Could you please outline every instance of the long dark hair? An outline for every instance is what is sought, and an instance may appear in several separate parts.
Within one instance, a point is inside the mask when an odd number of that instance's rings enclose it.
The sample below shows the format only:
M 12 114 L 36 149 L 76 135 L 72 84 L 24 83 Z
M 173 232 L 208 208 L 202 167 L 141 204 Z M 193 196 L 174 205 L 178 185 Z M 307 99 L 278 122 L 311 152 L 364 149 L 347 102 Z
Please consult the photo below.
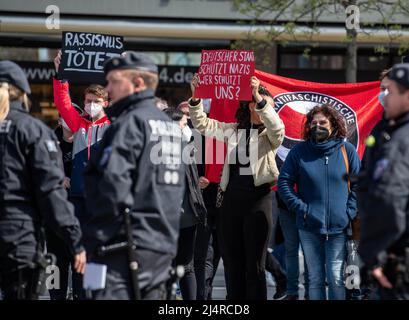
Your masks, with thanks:
M 347 137 L 347 130 L 345 121 L 341 114 L 336 110 L 328 104 L 322 105 L 317 105 L 307 113 L 306 118 L 304 125 L 303 132 L 303 139 L 307 141 L 310 137 L 310 128 L 313 118 L 316 114 L 321 113 L 330 121 L 332 129 L 331 137 L 342 138 Z
M 250 128 L 251 126 L 251 113 L 249 107 L 250 101 L 240 101 L 240 103 L 235 115 L 236 121 L 237 119 L 238 127 L 239 129 L 243 129 Z M 264 86 L 260 85 L 259 88 L 258 93 L 263 96 L 267 96 L 272 98 L 271 94 Z M 266 127 L 262 126 L 258 129 L 260 133 Z M 255 104 L 254 98 L 253 96 L 253 101 Z

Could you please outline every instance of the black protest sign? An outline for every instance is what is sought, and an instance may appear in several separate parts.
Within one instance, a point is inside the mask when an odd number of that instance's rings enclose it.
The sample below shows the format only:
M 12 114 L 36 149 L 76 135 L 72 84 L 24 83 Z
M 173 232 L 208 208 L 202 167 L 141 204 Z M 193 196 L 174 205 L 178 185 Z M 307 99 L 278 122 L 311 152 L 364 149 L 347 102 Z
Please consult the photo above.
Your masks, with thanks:
M 73 83 L 80 83 L 85 84 L 96 83 L 103 84 L 105 80 L 103 69 L 103 65 L 105 61 L 112 57 L 119 56 L 124 50 L 123 37 L 119 36 L 102 34 L 75 32 L 63 32 L 62 54 L 62 58 L 59 70 L 59 74 L 60 78 L 68 80 Z

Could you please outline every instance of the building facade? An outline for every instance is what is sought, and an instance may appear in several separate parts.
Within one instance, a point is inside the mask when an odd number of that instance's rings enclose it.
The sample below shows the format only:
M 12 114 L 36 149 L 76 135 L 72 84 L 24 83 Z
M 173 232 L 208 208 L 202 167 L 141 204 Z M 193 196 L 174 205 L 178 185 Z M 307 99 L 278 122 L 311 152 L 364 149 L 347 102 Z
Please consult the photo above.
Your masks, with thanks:
M 160 66 L 160 85 L 156 94 L 174 106 L 189 96 L 189 83 L 200 62 L 200 53 L 202 49 L 230 49 L 235 40 L 244 39 L 252 26 L 250 18 L 238 12 L 230 0 L 118 0 L 114 1 L 102 0 L 97 1 L 85 0 L 38 0 L 34 1 L 20 0 L 0 0 L 0 59 L 14 60 L 24 68 L 33 89 L 31 112 L 53 126 L 58 115 L 52 101 L 52 77 L 54 73 L 53 59 L 61 45 L 61 32 L 66 31 L 74 31 L 104 33 L 124 36 L 125 50 L 135 50 L 147 52 Z M 261 54 L 270 56 L 272 63 L 264 70 L 281 75 L 304 80 L 333 83 L 345 81 L 344 71 L 346 46 L 342 39 L 345 32 L 344 24 L 345 12 L 339 15 L 327 16 L 320 21 L 321 31 L 316 40 L 320 46 L 311 50 L 309 57 L 303 55 L 307 41 L 290 42 L 285 46 L 276 45 Z M 378 34 L 370 39 L 360 41 L 358 52 L 358 81 L 368 81 L 377 80 L 379 72 L 400 60 L 395 43 L 390 46 L 391 50 L 389 54 L 380 55 L 374 53 L 374 47 L 385 42 L 385 35 Z M 71 84 L 70 91 L 73 101 L 79 105 L 83 104 L 83 85 Z M 409 36 L 405 33 L 402 41 L 408 41 Z M 402 18 L 402 23 L 408 23 Z

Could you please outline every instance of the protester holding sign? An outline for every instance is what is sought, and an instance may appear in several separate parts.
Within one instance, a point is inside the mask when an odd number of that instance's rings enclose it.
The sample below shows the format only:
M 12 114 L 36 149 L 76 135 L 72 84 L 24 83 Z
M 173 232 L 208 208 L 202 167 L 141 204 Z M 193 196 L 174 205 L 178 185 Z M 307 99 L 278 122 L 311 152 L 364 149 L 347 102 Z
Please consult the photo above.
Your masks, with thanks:
M 110 123 L 104 112 L 104 108 L 108 107 L 108 95 L 102 86 L 98 85 L 90 85 L 84 92 L 84 111 L 89 115 L 89 120 L 79 115 L 72 103 L 69 93 L 69 82 L 55 78 L 53 81 L 54 93 L 54 101 L 60 114 L 71 131 L 75 134 L 73 145 L 73 166 L 71 182 L 71 196 L 78 197 L 83 197 L 83 191 L 82 172 L 90 156 L 95 144 L 102 138 L 104 132 Z M 61 60 L 61 50 L 54 61 L 57 73 Z
M 220 183 L 221 190 L 225 192 L 222 204 L 221 225 L 223 256 L 227 275 L 226 286 L 228 299 L 267 299 L 265 272 L 265 264 L 268 241 L 271 233 L 272 219 L 271 185 L 275 184 L 278 176 L 278 172 L 275 160 L 275 153 L 284 138 L 284 124 L 274 110 L 272 98 L 256 77 L 251 77 L 250 86 L 253 100 L 249 102 L 241 102 L 236 114 L 237 123 L 224 123 L 207 117 L 203 110 L 203 104 L 201 99 L 197 99 L 196 90 L 199 86 L 199 77 L 196 73 L 191 83 L 192 97 L 189 101 L 191 119 L 195 128 L 202 134 L 223 141 L 227 141 L 227 153 Z
M 89 116 L 89 120 L 82 117 L 76 110 L 71 100 L 69 93 L 69 85 L 68 81 L 57 79 L 62 55 L 60 51 L 54 61 L 57 77 L 53 79 L 54 95 L 54 101 L 61 116 L 71 131 L 74 135 L 73 142 L 73 155 L 70 187 L 70 201 L 74 204 L 75 210 L 75 214 L 82 225 L 87 218 L 85 205 L 84 191 L 83 172 L 87 164 L 89 159 L 110 123 L 104 112 L 104 108 L 108 107 L 108 95 L 102 86 L 98 85 L 90 85 L 84 92 L 84 110 Z M 73 277 L 78 279 L 73 281 L 74 294 L 74 298 L 79 298 L 83 296 L 82 289 L 81 278 L 74 274 Z

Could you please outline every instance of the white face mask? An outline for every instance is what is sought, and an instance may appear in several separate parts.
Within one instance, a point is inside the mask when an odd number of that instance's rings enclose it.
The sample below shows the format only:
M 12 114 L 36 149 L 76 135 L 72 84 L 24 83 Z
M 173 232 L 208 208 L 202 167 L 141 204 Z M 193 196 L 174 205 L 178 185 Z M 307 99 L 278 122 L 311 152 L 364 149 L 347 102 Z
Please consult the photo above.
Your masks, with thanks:
M 182 140 L 185 141 L 190 142 L 192 135 L 192 131 L 189 126 L 186 125 L 182 130 L 182 138 L 183 136 Z
M 91 104 L 86 104 L 84 110 L 93 118 L 100 114 L 100 113 L 103 109 L 103 106 L 104 105 L 100 104 L 93 102 L 89 103 Z

